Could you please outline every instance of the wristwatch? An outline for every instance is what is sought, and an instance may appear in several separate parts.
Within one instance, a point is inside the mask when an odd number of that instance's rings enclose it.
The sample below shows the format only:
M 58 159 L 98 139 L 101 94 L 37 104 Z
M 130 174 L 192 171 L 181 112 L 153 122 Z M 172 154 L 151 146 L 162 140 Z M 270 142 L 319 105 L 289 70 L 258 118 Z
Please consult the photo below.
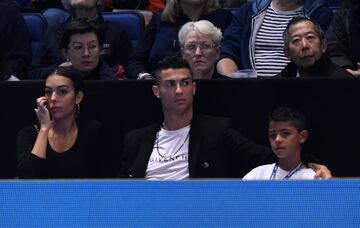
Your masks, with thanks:
M 154 78 L 151 74 L 144 72 L 143 73 L 139 73 L 137 78 L 138 80 L 149 79 L 154 79 Z

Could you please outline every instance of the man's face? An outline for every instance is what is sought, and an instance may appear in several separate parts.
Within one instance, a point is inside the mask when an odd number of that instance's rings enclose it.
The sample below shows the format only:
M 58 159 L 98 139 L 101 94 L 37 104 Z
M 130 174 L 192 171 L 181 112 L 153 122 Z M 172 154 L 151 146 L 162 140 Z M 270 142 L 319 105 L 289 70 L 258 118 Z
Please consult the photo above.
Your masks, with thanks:
M 312 67 L 317 60 L 321 59 L 322 55 L 326 50 L 326 41 L 319 38 L 315 30 L 315 25 L 310 21 L 302 21 L 291 26 L 288 32 L 289 36 L 289 46 L 288 50 L 284 50 L 286 56 L 292 60 L 300 68 L 306 69 L 307 68 Z
M 268 134 L 270 143 L 273 151 L 278 158 L 290 158 L 297 155 L 297 153 L 300 154 L 301 150 L 301 146 L 306 140 L 309 133 L 305 130 L 299 132 L 297 128 L 289 121 L 271 121 L 269 124 L 269 130 Z
M 182 46 L 182 55 L 185 60 L 189 63 L 195 75 L 202 75 L 214 69 L 214 65 L 220 54 L 220 47 L 213 42 L 210 36 L 202 35 L 198 34 L 194 31 L 190 31 L 185 38 L 185 43 L 183 48 Z
M 159 84 L 153 86 L 153 91 L 156 97 L 160 98 L 163 110 L 169 114 L 182 114 L 187 111 L 192 109 L 193 97 L 195 93 L 196 87 L 196 83 L 192 81 L 190 72 L 187 68 L 175 69 L 169 68 L 171 69 L 161 70 Z

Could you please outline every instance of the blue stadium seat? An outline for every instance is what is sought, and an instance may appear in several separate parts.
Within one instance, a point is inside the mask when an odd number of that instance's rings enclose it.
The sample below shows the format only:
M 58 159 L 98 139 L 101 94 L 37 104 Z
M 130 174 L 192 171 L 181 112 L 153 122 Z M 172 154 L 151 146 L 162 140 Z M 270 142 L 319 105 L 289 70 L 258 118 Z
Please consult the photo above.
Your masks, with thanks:
M 46 20 L 47 22 L 48 27 L 51 27 L 55 25 L 60 24 L 66 21 L 70 16 L 70 14 L 66 11 L 61 9 L 55 8 L 49 8 L 42 12 L 42 14 Z
M 103 14 L 104 20 L 118 24 L 126 31 L 130 34 L 132 42 L 135 47 L 142 34 L 144 30 L 145 24 L 144 16 L 140 13 L 136 11 L 122 11 L 120 12 L 104 12 Z M 57 9 L 49 9 L 44 12 L 44 16 L 48 22 L 49 25 L 52 25 L 65 22 L 69 15 L 66 11 L 61 10 Z
M 32 1 L 30 0 L 16 0 L 14 1 L 18 6 L 23 7 L 32 7 L 33 5 L 32 6 Z
M 240 8 L 224 8 L 229 11 L 234 15 L 239 9 Z
M 341 6 L 343 2 L 343 0 L 327 0 L 327 2 L 334 13 L 338 12 L 337 11 Z
M 118 24 L 130 34 L 133 45 L 136 47 L 138 41 L 142 35 L 144 30 L 145 25 L 144 16 L 140 13 L 136 11 L 122 11 L 120 12 L 107 12 L 103 13 L 104 20 Z
M 39 48 L 41 39 L 47 27 L 46 19 L 39 13 L 24 13 L 22 14 L 27 26 L 30 33 L 31 43 L 33 56 L 35 52 L 36 54 L 37 49 Z
M 344 0 L 327 0 L 327 1 L 331 8 L 332 7 L 338 7 L 338 8 L 342 5 L 343 1 Z

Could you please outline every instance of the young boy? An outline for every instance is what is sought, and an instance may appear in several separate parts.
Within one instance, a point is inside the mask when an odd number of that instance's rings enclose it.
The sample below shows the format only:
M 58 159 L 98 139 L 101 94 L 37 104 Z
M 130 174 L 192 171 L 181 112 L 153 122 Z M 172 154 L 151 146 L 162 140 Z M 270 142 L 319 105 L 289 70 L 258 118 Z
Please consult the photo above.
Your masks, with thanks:
M 305 127 L 305 117 L 295 110 L 287 107 L 282 107 L 275 109 L 269 117 L 269 139 L 273 151 L 278 158 L 278 163 L 260 166 L 254 169 L 244 176 L 243 180 L 264 180 L 271 179 L 269 180 L 282 179 L 314 179 L 315 175 L 315 172 L 304 164 L 301 159 L 301 146 L 307 139 L 309 134 Z

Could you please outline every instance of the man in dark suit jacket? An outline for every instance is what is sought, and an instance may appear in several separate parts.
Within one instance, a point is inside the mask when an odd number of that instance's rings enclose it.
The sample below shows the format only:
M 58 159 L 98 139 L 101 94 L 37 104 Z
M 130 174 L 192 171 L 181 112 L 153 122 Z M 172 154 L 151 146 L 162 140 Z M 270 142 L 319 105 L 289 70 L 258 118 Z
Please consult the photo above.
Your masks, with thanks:
M 163 121 L 131 132 L 125 136 L 121 177 L 144 178 L 151 180 L 178 180 L 190 178 L 231 178 L 243 176 L 249 170 L 260 164 L 264 164 L 274 162 L 275 156 L 269 149 L 256 145 L 243 137 L 231 128 L 228 119 L 224 118 L 199 115 L 193 113 L 193 96 L 196 90 L 196 84 L 192 79 L 192 74 L 188 63 L 180 57 L 168 57 L 159 62 L 155 73 L 156 83 L 153 87 L 153 94 L 160 99 L 164 116 Z
M 346 71 L 332 62 L 326 52 L 327 48 L 327 42 L 322 29 L 315 21 L 304 17 L 294 17 L 288 24 L 283 34 L 284 44 L 284 53 L 291 61 L 280 73 L 277 77 L 351 77 L 351 74 Z

